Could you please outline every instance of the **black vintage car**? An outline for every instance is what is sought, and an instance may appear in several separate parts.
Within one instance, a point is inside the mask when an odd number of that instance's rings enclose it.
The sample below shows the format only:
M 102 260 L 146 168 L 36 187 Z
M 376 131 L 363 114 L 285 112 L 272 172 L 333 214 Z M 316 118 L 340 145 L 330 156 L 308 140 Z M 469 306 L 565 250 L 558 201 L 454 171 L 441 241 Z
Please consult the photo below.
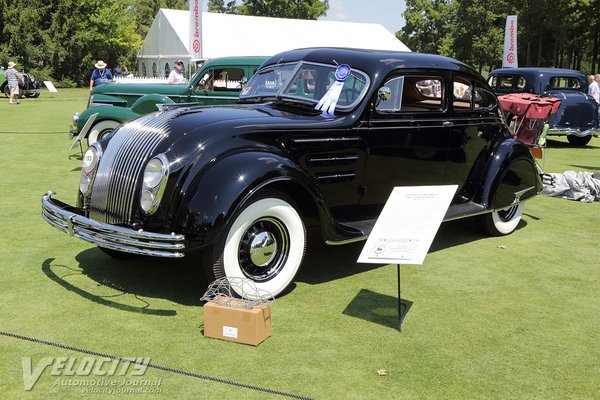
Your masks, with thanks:
M 123 252 L 162 257 L 197 257 L 210 277 L 243 277 L 255 281 L 258 287 L 277 295 L 291 283 L 302 262 L 305 250 L 307 227 L 319 226 L 323 241 L 335 245 L 366 239 L 394 186 L 459 185 L 445 220 L 476 216 L 489 235 L 511 234 L 519 223 L 525 203 L 542 189 L 539 173 L 527 147 L 511 137 L 498 109 L 497 99 L 484 79 L 468 66 L 452 59 L 434 55 L 333 48 L 313 48 L 283 52 L 267 60 L 241 93 L 241 103 L 235 105 L 183 107 L 147 115 L 125 124 L 89 148 L 84 154 L 77 206 L 66 205 L 49 192 L 42 196 L 43 216 L 51 225 L 67 233 L 97 245 L 110 254 Z
M 597 136 L 600 131 L 598 105 L 594 99 L 587 94 L 588 83 L 585 75 L 578 71 L 566 69 L 544 68 L 506 68 L 493 70 L 488 78 L 488 82 L 497 94 L 520 93 L 528 93 L 559 98 L 561 102 L 560 109 L 549 119 L 550 128 L 547 135 L 562 136 L 566 135 L 569 143 L 579 146 L 586 146 L 593 136 Z
M 41 84 L 37 81 L 33 75 L 24 73 L 19 73 L 21 78 L 19 82 L 19 97 L 31 97 L 35 98 L 39 97 L 41 90 Z M 2 82 L 0 85 L 0 90 L 8 99 L 10 96 L 10 92 L 7 81 L 2 80 Z M 1 77 L 4 78 L 4 76 Z

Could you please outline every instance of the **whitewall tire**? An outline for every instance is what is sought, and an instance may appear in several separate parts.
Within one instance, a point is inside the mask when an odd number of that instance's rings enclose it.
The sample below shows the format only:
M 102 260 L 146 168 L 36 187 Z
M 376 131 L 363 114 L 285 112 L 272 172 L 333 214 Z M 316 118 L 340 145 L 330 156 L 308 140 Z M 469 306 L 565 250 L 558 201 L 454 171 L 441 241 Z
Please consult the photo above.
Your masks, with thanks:
M 212 271 L 215 278 L 225 277 L 230 278 L 243 278 L 252 280 L 258 289 L 266 291 L 275 296 L 284 291 L 292 282 L 302 262 L 306 245 L 306 231 L 300 215 L 289 202 L 278 197 L 269 197 L 256 200 L 244 207 L 231 224 L 227 230 L 225 239 L 213 249 L 213 260 Z
M 510 234 L 516 229 L 521 219 L 524 209 L 524 203 L 520 203 L 503 210 L 497 210 L 482 216 L 485 231 L 492 236 L 502 236 Z
M 105 135 L 111 132 L 121 124 L 117 121 L 111 120 L 105 120 L 95 124 L 91 129 L 89 133 L 87 138 L 88 142 L 88 146 L 96 142 L 101 139 Z

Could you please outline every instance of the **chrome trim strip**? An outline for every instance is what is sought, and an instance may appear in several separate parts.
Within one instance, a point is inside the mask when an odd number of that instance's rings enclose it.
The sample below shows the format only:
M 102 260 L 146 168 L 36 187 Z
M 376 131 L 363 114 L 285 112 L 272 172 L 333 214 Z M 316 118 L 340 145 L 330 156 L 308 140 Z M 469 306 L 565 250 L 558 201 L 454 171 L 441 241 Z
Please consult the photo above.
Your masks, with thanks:
M 331 137 L 327 138 L 315 138 L 297 139 L 295 138 L 291 140 L 295 143 L 314 143 L 327 142 L 348 141 L 358 141 L 361 139 L 358 137 Z
M 185 241 L 185 236 L 181 234 L 162 234 L 142 231 L 99 222 L 66 210 L 52 200 L 53 192 L 49 191 L 42 196 L 42 216 L 50 225 L 70 235 L 100 246 L 124 252 L 158 257 L 177 258 L 184 257 Z
M 336 241 L 330 240 L 326 240 L 326 244 L 329 245 L 335 246 L 339 245 L 343 245 L 357 242 L 367 240 L 368 236 L 364 235 L 356 238 L 342 240 Z
M 586 130 L 582 131 L 572 128 L 550 128 L 548 131 L 548 135 L 574 135 L 579 137 L 596 136 L 597 138 L 600 133 L 600 128 L 593 128 Z
M 349 161 L 354 161 L 358 160 L 358 156 L 354 155 L 350 155 L 352 156 L 343 156 L 321 157 L 310 157 L 308 161 L 316 163 L 321 162 L 328 162 Z

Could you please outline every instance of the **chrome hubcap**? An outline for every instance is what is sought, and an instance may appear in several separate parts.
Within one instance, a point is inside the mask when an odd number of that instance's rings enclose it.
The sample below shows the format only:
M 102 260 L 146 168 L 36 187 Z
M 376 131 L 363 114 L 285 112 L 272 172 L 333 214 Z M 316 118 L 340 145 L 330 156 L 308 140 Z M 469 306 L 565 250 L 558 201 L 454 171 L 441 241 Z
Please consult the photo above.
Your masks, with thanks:
M 276 276 L 284 267 L 288 257 L 290 241 L 289 234 L 284 224 L 279 220 L 275 218 L 262 218 L 252 223 L 242 236 L 238 250 L 238 260 L 241 268 L 246 277 L 255 281 L 266 281 Z
M 266 266 L 275 257 L 277 249 L 277 244 L 275 236 L 270 232 L 260 232 L 255 235 L 250 244 L 250 259 L 253 264 L 260 267 Z

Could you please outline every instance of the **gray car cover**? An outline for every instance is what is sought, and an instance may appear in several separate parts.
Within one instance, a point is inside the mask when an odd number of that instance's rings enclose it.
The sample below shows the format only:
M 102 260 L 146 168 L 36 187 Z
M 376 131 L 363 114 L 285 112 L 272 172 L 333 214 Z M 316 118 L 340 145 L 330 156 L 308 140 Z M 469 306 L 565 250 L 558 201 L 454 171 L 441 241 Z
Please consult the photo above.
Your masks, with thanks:
M 544 178 L 544 186 L 542 191 L 542 195 L 559 197 L 571 200 L 586 202 L 600 201 L 600 173 L 567 171 L 563 173 L 557 173 L 543 174 L 552 178 L 550 179 Z M 551 180 L 551 184 L 545 184 L 550 181 Z

